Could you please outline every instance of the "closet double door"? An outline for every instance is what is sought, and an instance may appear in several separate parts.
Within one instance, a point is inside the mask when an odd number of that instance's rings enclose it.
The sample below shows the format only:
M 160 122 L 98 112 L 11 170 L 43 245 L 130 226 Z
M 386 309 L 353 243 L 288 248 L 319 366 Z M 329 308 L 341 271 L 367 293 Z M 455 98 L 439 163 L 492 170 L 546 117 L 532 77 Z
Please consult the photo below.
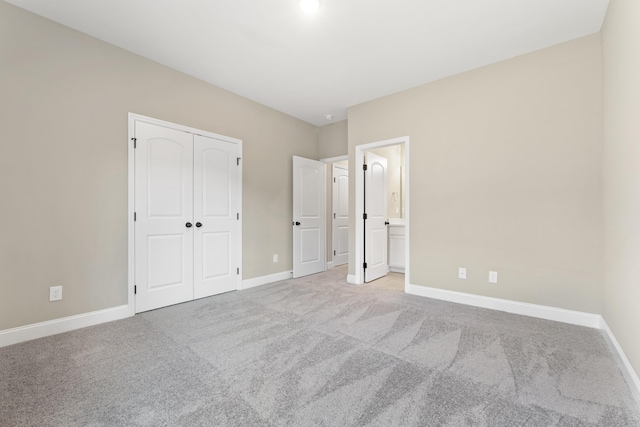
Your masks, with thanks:
M 135 302 L 136 313 L 238 289 L 240 281 L 239 230 L 239 146 L 234 143 L 142 121 L 135 121 L 135 134 Z

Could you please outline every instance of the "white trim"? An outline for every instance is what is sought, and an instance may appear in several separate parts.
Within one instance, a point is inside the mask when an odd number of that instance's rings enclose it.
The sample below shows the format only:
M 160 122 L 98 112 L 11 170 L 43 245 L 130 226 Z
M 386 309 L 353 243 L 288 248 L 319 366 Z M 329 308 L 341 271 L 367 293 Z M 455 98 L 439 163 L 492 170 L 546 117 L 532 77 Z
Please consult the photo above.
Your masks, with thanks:
M 347 274 L 347 283 L 352 284 L 358 284 L 356 275 Z
M 327 262 L 326 266 L 326 270 L 329 270 L 333 268 L 333 261 L 328 261 L 330 262 Z
M 128 306 L 131 307 L 132 316 L 135 312 L 135 297 L 134 293 L 135 277 L 135 225 L 133 219 L 135 208 L 135 152 L 133 142 L 135 135 L 135 125 L 136 121 L 146 122 L 154 125 L 166 127 L 235 144 L 238 148 L 238 155 L 241 159 L 238 166 L 238 211 L 240 215 L 240 220 L 238 226 L 238 250 L 239 272 L 237 286 L 237 290 L 243 289 L 243 253 L 242 244 L 243 228 L 242 191 L 243 159 L 242 140 L 178 124 L 128 112 L 128 209 L 128 270 L 127 274 L 128 280 Z
M 624 352 L 604 318 L 601 318 L 601 327 L 608 341 L 617 357 L 623 375 L 638 406 L 640 406 L 640 380 L 626 356 Z
M 0 331 L 0 347 L 16 344 L 26 341 L 67 332 L 78 329 L 103 323 L 122 319 L 130 317 L 134 315 L 133 310 L 128 305 L 123 305 L 115 307 L 82 314 L 37 323 Z
M 128 232 L 127 245 L 128 250 L 127 257 L 127 303 L 132 310 L 135 315 L 135 297 L 134 293 L 135 277 L 135 225 L 134 221 L 135 203 L 135 154 L 133 137 L 135 137 L 135 115 L 129 112 L 128 117 L 128 138 L 127 142 L 128 152 L 128 183 L 127 234 Z
M 355 269 L 355 274 L 347 281 L 350 283 L 360 284 L 364 283 L 364 276 L 362 267 L 364 250 L 363 245 L 363 232 L 364 224 L 363 220 L 364 206 L 363 198 L 364 188 L 364 179 L 362 171 L 362 166 L 364 163 L 364 153 L 369 150 L 394 145 L 404 144 L 405 169 L 404 167 L 405 191 L 403 194 L 405 211 L 403 216 L 405 221 L 405 292 L 408 292 L 410 276 L 410 174 L 410 136 L 396 138 L 365 144 L 355 145 L 355 156 L 354 158 L 355 172 L 350 171 L 350 180 L 352 173 L 355 175 L 355 242 L 354 260 L 356 264 Z
M 343 156 L 338 156 L 334 157 L 321 159 L 319 160 L 320 162 L 329 163 L 342 162 L 340 161 L 348 160 L 348 155 L 341 155 Z
M 389 271 L 392 272 L 405 274 L 405 269 L 401 267 L 389 267 Z
M 406 293 L 419 296 L 490 309 L 566 323 L 598 329 L 601 327 L 601 316 L 597 314 L 588 313 L 534 304 L 520 302 L 453 291 L 421 286 L 410 284 Z
M 291 270 L 281 272 L 259 277 L 243 280 L 240 290 L 244 290 L 263 285 L 272 283 L 291 279 L 293 276 L 293 271 Z
M 242 289 L 243 283 L 243 223 L 244 219 L 243 214 L 243 183 L 242 179 L 243 175 L 243 165 L 244 161 L 243 154 L 243 145 L 242 140 L 237 140 L 239 161 L 237 182 L 238 188 L 238 211 L 240 218 L 238 222 L 238 266 L 239 270 L 238 285 L 238 290 Z

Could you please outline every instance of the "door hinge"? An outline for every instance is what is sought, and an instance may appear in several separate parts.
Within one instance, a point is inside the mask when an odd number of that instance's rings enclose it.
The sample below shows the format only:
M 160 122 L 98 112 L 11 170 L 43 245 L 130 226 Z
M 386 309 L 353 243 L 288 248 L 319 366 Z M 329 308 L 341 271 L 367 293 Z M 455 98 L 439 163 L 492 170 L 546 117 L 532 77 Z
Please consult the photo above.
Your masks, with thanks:
M 134 214 L 134 223 L 137 219 L 137 215 L 135 211 Z
M 336 251 L 334 249 L 333 253 L 334 257 L 336 255 Z
M 239 220 L 239 213 L 237 213 L 237 220 Z
M 367 263 L 365 263 L 367 262 L 363 263 L 363 269 L 366 269 L 367 267 Z
M 133 141 L 134 149 L 137 148 L 137 137 L 136 139 L 135 137 L 130 139 Z
M 239 275 L 239 268 L 237 268 L 237 275 Z
M 134 294 L 137 294 L 137 286 L 134 285 Z
M 333 213 L 333 219 L 336 219 L 336 215 L 337 214 Z
M 242 157 L 237 157 L 237 166 L 239 166 L 241 158 Z
M 367 220 L 367 214 L 365 213 L 363 213 L 363 219 L 366 220 Z
M 336 178 L 334 176 L 333 180 L 334 184 L 336 182 Z
M 363 170 L 366 171 L 367 169 L 367 164 L 363 164 Z

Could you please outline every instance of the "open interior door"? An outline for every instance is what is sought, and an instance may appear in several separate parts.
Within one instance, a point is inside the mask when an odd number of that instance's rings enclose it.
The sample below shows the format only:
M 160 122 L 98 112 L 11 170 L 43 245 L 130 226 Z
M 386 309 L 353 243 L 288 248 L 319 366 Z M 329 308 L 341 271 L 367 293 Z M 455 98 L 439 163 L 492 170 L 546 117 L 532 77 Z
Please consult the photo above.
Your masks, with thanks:
M 299 277 L 324 271 L 326 267 L 326 195 L 325 164 L 314 160 L 293 156 L 293 278 Z
M 334 267 L 348 263 L 348 255 L 349 257 L 348 245 L 349 223 L 348 170 L 346 166 L 333 165 L 333 219 L 332 223 L 333 229 L 333 265 Z
M 387 159 L 383 157 L 367 152 L 366 157 L 365 184 L 365 232 L 364 281 L 369 282 L 384 276 L 389 272 L 387 252 L 387 227 L 388 223 L 387 214 Z

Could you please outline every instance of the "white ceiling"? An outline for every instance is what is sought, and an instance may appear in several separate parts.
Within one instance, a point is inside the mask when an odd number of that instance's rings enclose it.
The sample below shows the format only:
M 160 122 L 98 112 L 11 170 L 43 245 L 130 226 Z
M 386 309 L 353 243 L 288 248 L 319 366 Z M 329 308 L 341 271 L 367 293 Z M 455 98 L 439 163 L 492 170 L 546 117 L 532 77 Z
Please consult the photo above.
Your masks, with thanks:
M 346 109 L 350 106 L 468 70 L 599 31 L 608 5 L 608 0 L 322 0 L 317 14 L 307 15 L 300 11 L 295 0 L 5 0 L 13 4 L 298 118 L 319 126 L 327 124 L 326 115 L 333 114 L 334 121 L 346 119 Z

